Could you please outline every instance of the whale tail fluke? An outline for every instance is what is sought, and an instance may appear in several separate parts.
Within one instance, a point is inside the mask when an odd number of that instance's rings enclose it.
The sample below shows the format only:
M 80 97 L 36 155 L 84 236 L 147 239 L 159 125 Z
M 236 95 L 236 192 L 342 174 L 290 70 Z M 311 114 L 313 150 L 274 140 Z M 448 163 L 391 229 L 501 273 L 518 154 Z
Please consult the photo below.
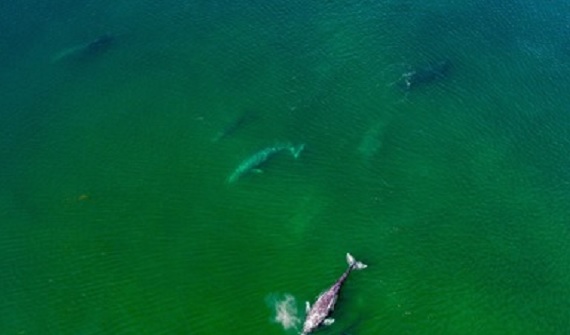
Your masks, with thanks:
M 359 270 L 365 269 L 367 266 L 367 265 L 361 262 L 356 260 L 350 253 L 346 253 L 346 258 L 348 265 L 354 269 Z
M 300 154 L 303 150 L 305 146 L 305 144 L 304 143 L 294 147 L 296 146 L 292 146 L 290 149 L 291 153 L 296 160 L 298 158 Z

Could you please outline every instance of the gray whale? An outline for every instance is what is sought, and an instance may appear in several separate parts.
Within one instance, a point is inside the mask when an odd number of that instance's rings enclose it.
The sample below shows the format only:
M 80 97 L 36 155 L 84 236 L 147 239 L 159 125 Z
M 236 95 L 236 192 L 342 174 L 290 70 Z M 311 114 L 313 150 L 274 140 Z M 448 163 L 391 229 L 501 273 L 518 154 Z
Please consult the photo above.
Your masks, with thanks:
M 249 157 L 242 161 L 227 179 L 227 183 L 233 183 L 240 179 L 244 175 L 257 169 L 261 165 L 280 152 L 285 151 L 289 151 L 296 160 L 304 148 L 306 144 L 295 146 L 290 143 L 278 143 L 274 145 L 267 147 L 258 151 Z
M 326 291 L 319 295 L 312 308 L 307 300 L 306 305 L 306 309 L 307 313 L 303 328 L 301 335 L 306 335 L 316 330 L 320 325 L 331 325 L 335 320 L 329 317 L 334 308 L 340 290 L 343 284 L 352 270 L 358 270 L 365 269 L 367 265 L 354 259 L 354 257 L 347 252 L 346 257 L 348 267 L 338 280 L 328 289 Z

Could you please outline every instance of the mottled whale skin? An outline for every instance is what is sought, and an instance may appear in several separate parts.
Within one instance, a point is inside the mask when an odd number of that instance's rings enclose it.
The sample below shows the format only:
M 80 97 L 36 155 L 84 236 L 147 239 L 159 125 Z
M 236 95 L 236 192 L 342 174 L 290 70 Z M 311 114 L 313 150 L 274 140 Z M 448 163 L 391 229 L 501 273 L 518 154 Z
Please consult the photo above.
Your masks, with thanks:
M 311 308 L 309 302 L 306 302 L 306 307 L 307 313 L 303 328 L 301 335 L 305 335 L 314 332 L 320 325 L 329 325 L 333 323 L 334 319 L 328 317 L 333 310 L 340 290 L 343 284 L 352 270 L 359 270 L 364 269 L 368 266 L 361 262 L 355 260 L 353 256 L 347 253 L 346 258 L 348 264 L 348 268 L 341 276 L 331 287 L 321 294 L 320 294 Z
M 278 143 L 274 145 L 260 150 L 241 162 L 228 178 L 227 181 L 229 183 L 234 183 L 244 175 L 256 169 L 261 165 L 278 153 L 284 151 L 288 151 L 292 154 L 295 159 L 300 155 L 300 152 L 304 149 L 305 143 L 298 146 L 295 146 L 290 143 Z

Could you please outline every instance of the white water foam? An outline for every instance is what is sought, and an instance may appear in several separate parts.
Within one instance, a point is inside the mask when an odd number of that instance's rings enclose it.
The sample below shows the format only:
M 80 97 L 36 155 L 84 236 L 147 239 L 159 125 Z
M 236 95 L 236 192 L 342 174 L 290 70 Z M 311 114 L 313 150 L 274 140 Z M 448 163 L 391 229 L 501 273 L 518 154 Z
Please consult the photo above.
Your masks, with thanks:
M 300 318 L 298 316 L 298 312 L 297 303 L 293 295 L 289 294 L 279 295 L 281 294 L 270 294 L 266 300 L 269 306 L 272 310 L 272 316 L 271 318 L 272 322 L 280 324 L 286 331 L 293 329 L 298 329 L 301 322 Z

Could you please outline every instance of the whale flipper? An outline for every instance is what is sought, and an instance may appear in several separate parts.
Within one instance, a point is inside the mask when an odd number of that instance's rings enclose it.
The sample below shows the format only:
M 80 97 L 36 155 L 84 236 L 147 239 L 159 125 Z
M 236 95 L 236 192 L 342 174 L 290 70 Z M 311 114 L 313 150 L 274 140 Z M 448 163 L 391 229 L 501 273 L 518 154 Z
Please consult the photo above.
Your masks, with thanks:
M 334 323 L 335 319 L 333 318 L 326 318 L 323 322 L 324 325 L 327 326 L 328 326 Z

